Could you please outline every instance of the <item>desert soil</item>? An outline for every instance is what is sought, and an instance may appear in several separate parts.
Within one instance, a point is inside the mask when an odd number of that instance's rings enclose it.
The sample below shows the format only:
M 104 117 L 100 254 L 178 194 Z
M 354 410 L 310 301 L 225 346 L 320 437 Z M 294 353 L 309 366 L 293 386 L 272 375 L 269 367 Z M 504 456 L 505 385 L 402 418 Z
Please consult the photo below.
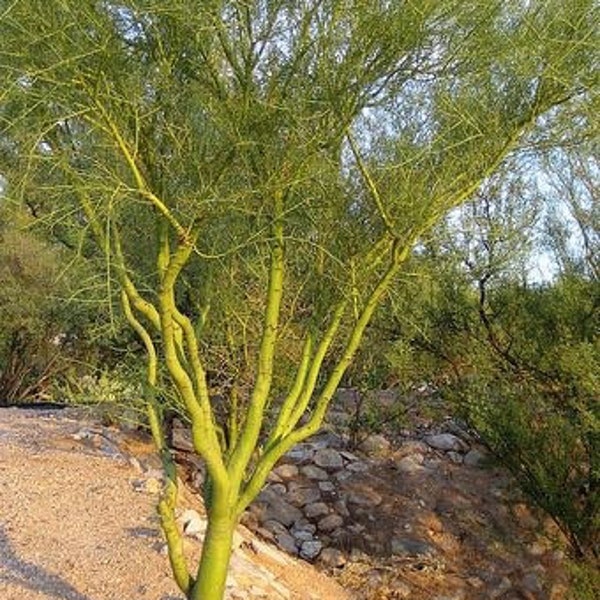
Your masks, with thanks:
M 150 443 L 134 434 L 125 434 L 101 427 L 96 423 L 83 421 L 77 411 L 48 411 L 13 409 L 0 409 L 0 600 L 176 600 L 183 598 L 172 581 L 155 511 L 158 490 L 152 484 L 151 470 L 157 467 Z M 236 551 L 233 561 L 233 577 L 237 581 L 228 588 L 230 598 L 251 598 L 265 590 L 263 597 L 324 600 L 347 600 L 350 596 L 333 580 L 318 572 L 311 566 L 269 549 L 246 531 L 242 534 L 249 542 Z M 199 545 L 189 541 L 191 554 L 197 556 Z M 193 504 L 195 498 L 185 497 L 183 503 Z

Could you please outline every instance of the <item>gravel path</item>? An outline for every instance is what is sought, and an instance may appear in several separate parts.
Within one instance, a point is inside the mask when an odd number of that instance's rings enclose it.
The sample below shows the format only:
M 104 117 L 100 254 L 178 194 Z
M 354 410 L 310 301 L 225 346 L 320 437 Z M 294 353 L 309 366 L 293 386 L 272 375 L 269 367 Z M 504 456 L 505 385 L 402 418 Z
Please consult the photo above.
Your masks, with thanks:
M 156 496 L 152 492 L 136 490 L 135 482 L 142 478 L 139 455 L 133 460 L 114 443 L 119 434 L 90 423 L 82 423 L 76 412 L 0 409 L 0 600 L 178 600 L 182 598 L 172 580 L 155 514 Z M 290 599 L 344 600 L 349 597 L 336 583 L 319 574 L 308 566 L 270 552 L 249 558 L 240 550 L 234 558 L 234 577 L 245 582 L 244 589 L 232 592 L 231 598 L 252 598 L 251 590 L 267 578 L 275 585 L 286 586 Z M 284 598 L 272 591 L 268 598 Z M 198 548 L 191 547 L 196 555 Z

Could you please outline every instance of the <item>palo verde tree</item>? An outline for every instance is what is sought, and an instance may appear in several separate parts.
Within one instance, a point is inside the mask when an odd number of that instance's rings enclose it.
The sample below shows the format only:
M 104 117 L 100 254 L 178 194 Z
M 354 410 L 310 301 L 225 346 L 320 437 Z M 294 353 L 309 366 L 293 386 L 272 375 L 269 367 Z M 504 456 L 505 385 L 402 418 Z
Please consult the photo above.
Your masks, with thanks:
M 567 119 L 593 98 L 596 7 L 592 0 L 496 3 L 309 0 L 172 0 L 13 0 L 0 3 L 0 150 L 8 197 L 36 206 L 37 211 L 93 237 L 103 253 L 114 285 L 120 286 L 124 314 L 145 345 L 148 361 L 146 388 L 151 424 L 168 479 L 158 507 L 176 582 L 189 600 L 222 599 L 234 527 L 281 455 L 319 429 L 331 398 L 353 358 L 371 318 L 421 237 L 450 210 L 463 203 L 540 127 L 549 128 L 557 115 Z M 159 386 L 164 384 L 172 387 L 191 423 L 194 447 L 206 463 L 208 528 L 197 573 L 189 574 L 175 520 L 176 474 L 161 432 Z

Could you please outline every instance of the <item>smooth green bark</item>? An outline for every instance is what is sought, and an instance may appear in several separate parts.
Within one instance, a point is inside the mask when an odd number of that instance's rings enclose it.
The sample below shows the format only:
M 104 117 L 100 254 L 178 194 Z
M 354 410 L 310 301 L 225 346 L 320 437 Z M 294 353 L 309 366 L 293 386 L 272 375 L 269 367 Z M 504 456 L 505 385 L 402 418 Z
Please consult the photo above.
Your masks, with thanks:
M 232 549 L 233 536 L 237 522 L 232 511 L 223 511 L 223 507 L 219 505 L 219 511 L 209 515 L 207 530 L 203 542 L 202 554 L 197 574 L 196 583 L 190 590 L 187 596 L 189 600 L 221 600 L 224 596 L 229 565 Z M 222 501 L 217 500 L 217 504 L 222 505 Z

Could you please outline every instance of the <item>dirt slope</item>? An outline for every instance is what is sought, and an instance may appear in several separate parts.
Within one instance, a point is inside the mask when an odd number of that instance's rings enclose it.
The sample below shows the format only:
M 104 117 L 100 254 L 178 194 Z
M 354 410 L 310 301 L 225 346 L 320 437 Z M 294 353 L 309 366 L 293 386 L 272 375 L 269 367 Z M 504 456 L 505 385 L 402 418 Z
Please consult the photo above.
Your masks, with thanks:
M 156 481 L 152 476 L 156 463 L 148 442 L 83 421 L 76 412 L 0 409 L 0 600 L 176 600 L 182 597 L 172 581 L 154 509 L 157 491 Z M 228 587 L 228 597 L 233 599 L 274 598 L 329 600 L 346 600 L 350 597 L 338 584 L 305 563 L 298 562 L 254 539 L 244 530 L 244 542 L 234 555 L 232 577 Z M 190 552 L 197 555 L 200 543 L 190 539 Z M 193 505 L 194 498 L 184 498 L 184 504 Z

